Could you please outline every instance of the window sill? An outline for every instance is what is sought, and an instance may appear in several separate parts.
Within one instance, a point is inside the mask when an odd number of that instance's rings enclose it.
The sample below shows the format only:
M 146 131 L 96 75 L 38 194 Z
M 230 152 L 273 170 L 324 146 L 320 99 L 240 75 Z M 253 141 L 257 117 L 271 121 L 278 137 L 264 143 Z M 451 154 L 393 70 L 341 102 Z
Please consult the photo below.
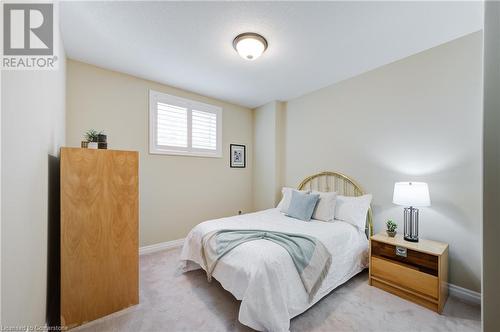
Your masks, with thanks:
M 179 156 L 192 157 L 213 158 L 222 158 L 222 153 L 213 153 L 191 152 L 182 151 L 162 150 L 151 150 L 150 149 L 149 154 L 154 155 L 164 155 Z

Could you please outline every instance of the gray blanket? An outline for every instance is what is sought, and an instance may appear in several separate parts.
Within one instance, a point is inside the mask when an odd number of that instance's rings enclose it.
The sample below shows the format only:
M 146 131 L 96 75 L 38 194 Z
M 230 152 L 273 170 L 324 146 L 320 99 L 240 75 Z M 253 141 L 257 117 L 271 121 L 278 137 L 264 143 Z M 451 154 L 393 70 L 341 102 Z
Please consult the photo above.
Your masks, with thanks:
M 218 261 L 227 253 L 241 244 L 250 241 L 262 239 L 269 240 L 283 247 L 290 255 L 311 301 L 319 289 L 323 280 L 328 272 L 331 262 L 331 255 L 323 244 L 314 237 L 298 234 L 293 234 L 273 231 L 257 230 L 217 230 L 205 235 L 202 240 L 202 255 L 204 262 L 208 280 L 210 281 L 212 276 L 213 271 Z

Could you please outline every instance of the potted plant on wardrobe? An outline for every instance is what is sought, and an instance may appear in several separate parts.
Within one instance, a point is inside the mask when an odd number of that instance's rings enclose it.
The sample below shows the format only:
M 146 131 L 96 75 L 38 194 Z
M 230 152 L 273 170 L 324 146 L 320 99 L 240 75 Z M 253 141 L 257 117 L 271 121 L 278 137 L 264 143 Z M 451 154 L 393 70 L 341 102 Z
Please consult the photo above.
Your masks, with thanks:
M 85 139 L 87 143 L 87 147 L 90 149 L 96 149 L 98 148 L 98 144 L 99 132 L 93 129 L 89 129 L 85 134 Z

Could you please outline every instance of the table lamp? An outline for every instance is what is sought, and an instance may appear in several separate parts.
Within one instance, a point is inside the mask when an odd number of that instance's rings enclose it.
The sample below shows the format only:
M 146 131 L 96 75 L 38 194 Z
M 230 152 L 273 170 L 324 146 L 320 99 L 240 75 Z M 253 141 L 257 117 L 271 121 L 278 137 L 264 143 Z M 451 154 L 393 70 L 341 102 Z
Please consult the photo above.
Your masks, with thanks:
M 404 211 L 404 239 L 413 242 L 418 242 L 418 225 L 419 211 L 416 207 L 430 206 L 430 197 L 427 183 L 419 182 L 397 182 L 394 186 L 393 203 L 398 205 L 405 206 Z

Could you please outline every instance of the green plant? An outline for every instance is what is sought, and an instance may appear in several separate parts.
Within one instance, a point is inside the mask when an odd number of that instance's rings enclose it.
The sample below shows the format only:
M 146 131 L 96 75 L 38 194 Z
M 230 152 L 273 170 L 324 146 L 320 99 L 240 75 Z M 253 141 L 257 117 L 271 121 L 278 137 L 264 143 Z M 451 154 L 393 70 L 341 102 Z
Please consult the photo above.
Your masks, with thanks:
M 98 140 L 98 135 L 103 132 L 98 132 L 98 131 L 94 129 L 89 129 L 91 130 L 86 131 L 84 137 L 87 142 L 97 142 Z
M 387 220 L 386 224 L 387 230 L 387 231 L 392 232 L 394 232 L 397 228 L 397 224 L 395 223 L 391 220 Z

